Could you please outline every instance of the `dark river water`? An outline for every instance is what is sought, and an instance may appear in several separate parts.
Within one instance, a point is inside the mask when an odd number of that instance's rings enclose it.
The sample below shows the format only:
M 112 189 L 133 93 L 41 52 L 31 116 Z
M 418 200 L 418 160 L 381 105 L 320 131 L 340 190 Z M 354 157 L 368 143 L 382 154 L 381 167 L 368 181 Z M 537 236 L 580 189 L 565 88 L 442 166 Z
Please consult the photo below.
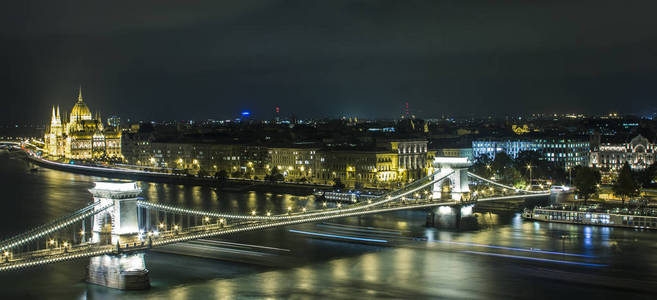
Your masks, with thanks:
M 223 259 L 202 258 L 151 251 L 144 256 L 153 287 L 149 290 L 125 292 L 84 283 L 86 259 L 0 274 L 0 299 L 288 299 L 356 299 L 360 298 L 421 299 L 431 298 L 456 299 L 620 299 L 654 299 L 657 288 L 657 232 L 523 221 L 517 213 L 477 211 L 469 220 L 467 228 L 426 228 L 426 211 L 407 211 L 356 218 L 350 218 L 319 224 L 309 224 L 222 237 L 222 241 L 251 245 L 246 252 L 230 248 L 204 249 Z M 0 150 L 0 183 L 2 190 L 0 213 L 0 238 L 5 238 L 83 207 L 92 200 L 88 190 L 98 178 L 44 169 L 30 173 L 30 166 L 16 155 Z M 143 197 L 150 201 L 179 204 L 195 208 L 247 213 L 253 210 L 278 212 L 288 207 L 313 206 L 315 198 L 264 193 L 217 193 L 209 188 L 147 183 L 142 183 Z M 347 235 L 367 230 L 388 243 L 378 245 L 315 239 L 289 230 Z

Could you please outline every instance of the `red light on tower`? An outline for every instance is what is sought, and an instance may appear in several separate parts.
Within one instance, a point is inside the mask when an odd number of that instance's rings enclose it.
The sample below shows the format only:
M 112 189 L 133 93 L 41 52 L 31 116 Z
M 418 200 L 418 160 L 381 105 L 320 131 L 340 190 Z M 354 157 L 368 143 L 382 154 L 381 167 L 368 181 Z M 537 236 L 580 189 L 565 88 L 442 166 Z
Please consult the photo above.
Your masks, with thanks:
M 275 109 L 276 113 L 279 113 L 279 108 L 277 105 Z

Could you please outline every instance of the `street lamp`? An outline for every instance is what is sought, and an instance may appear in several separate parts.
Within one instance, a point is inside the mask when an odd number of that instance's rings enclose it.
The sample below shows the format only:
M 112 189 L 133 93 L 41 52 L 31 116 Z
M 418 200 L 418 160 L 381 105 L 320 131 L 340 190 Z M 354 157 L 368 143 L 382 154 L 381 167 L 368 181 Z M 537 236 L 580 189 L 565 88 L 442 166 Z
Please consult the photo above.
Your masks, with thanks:
M 307 209 L 305 208 L 307 207 L 303 207 L 302 210 L 303 213 L 305 213 Z
M 532 167 L 529 163 L 527 166 L 527 168 L 529 171 L 529 187 L 531 187 L 532 179 Z
M 254 216 L 256 215 L 256 210 L 252 210 L 251 215 Z
M 337 205 L 337 208 L 341 208 L 342 206 L 341 202 L 340 204 L 339 202 Z
M 269 217 L 271 216 L 271 212 L 269 211 L 268 210 L 266 214 L 268 218 Z

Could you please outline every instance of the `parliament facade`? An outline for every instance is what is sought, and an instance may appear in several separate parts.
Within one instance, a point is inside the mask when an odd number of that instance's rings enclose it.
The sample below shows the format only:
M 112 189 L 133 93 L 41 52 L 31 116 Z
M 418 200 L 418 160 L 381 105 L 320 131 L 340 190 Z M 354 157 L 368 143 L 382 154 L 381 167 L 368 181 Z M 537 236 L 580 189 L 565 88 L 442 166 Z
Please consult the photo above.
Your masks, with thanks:
M 44 140 L 45 144 L 44 149 L 47 155 L 56 158 L 81 159 L 121 159 L 121 132 L 118 128 L 104 125 L 99 114 L 93 117 L 91 112 L 87 105 L 83 101 L 81 88 L 80 90 L 77 101 L 68 117 L 62 118 L 59 108 L 53 107 L 50 125 L 46 130 Z

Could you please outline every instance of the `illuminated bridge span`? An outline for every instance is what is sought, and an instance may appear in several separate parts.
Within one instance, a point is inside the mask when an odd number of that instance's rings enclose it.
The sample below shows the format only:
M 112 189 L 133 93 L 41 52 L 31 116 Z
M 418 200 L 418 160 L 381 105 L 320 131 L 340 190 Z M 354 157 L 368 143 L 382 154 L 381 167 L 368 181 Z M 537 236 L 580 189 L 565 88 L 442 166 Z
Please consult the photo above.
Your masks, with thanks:
M 92 204 L 69 215 L 0 242 L 2 257 L 0 271 L 8 271 L 80 258 L 91 257 L 87 278 L 90 282 L 118 288 L 142 288 L 148 285 L 148 272 L 144 265 L 143 252 L 153 247 L 247 231 L 262 230 L 277 227 L 355 216 L 413 209 L 434 209 L 441 206 L 468 205 L 478 202 L 520 198 L 549 196 L 549 191 L 531 192 L 508 187 L 467 172 L 467 164 L 461 161 L 438 161 L 439 171 L 396 190 L 366 201 L 344 206 L 339 203 L 321 203 L 321 207 L 310 210 L 287 207 L 287 213 L 273 215 L 268 212 L 259 216 L 255 210 L 248 214 L 234 214 L 215 211 L 207 211 L 145 201 L 139 195 L 141 191 L 135 182 L 97 182 L 91 192 L 95 198 Z M 472 184 L 474 191 L 470 190 L 470 178 L 477 180 L 477 184 Z M 450 197 L 444 197 L 447 185 Z

